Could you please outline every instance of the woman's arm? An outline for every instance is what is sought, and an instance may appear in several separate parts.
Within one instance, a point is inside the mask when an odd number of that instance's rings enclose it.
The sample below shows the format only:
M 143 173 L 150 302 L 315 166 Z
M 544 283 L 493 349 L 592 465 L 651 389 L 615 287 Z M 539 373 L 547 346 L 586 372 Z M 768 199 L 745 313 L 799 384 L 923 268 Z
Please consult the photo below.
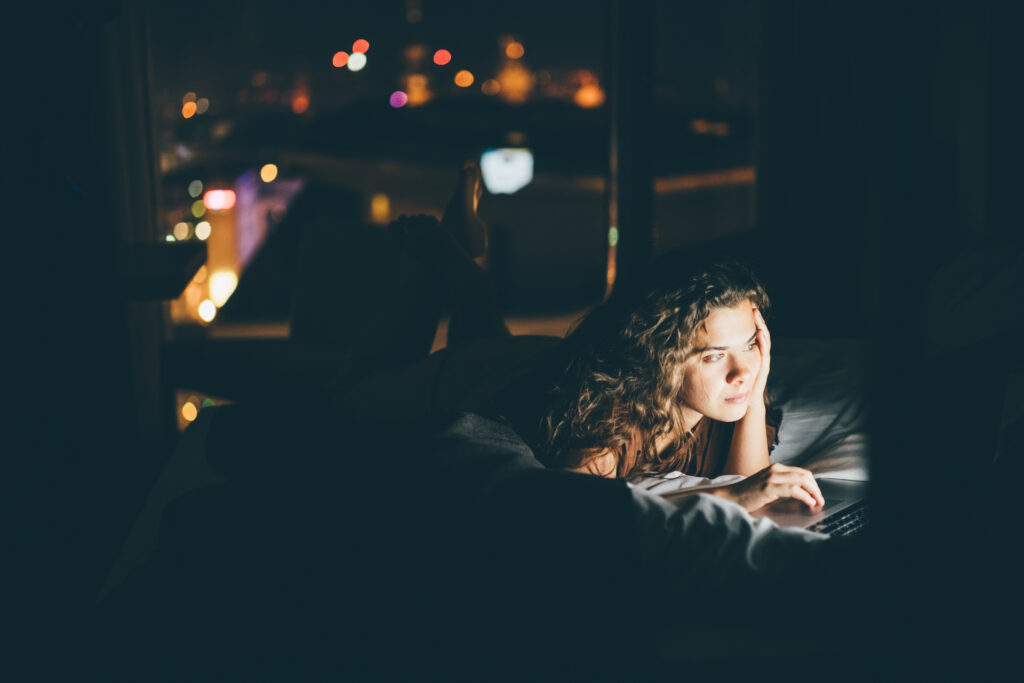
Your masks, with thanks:
M 819 487 L 811 472 L 802 468 L 783 465 L 777 463 L 768 466 L 755 474 L 741 481 L 712 488 L 703 487 L 685 488 L 662 494 L 665 499 L 672 500 L 696 493 L 705 493 L 717 496 L 741 505 L 748 511 L 754 511 L 773 501 L 783 498 L 796 498 L 810 507 L 824 506 L 824 500 Z
M 766 409 L 764 398 L 767 380 L 770 370 L 770 361 L 771 339 L 764 320 L 759 310 L 755 306 L 754 315 L 757 332 L 757 341 L 761 356 L 761 361 L 758 372 L 751 389 L 751 394 L 746 414 L 735 425 L 729 451 L 724 468 L 722 473 L 733 474 L 752 475 L 762 470 L 770 464 L 766 425 Z
M 766 425 L 766 410 L 762 396 L 756 403 L 753 397 L 744 417 L 735 424 L 728 455 L 722 473 L 749 476 L 764 469 L 770 464 Z

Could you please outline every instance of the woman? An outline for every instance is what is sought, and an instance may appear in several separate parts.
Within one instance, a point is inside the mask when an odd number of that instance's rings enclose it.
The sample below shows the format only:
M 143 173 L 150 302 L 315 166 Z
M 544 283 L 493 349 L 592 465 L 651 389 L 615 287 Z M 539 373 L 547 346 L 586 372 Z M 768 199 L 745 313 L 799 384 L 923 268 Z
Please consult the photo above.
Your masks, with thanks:
M 769 418 L 765 391 L 770 368 L 771 338 L 762 314 L 770 305 L 763 286 L 742 265 L 718 263 L 674 286 L 662 287 L 643 296 L 638 302 L 607 306 L 588 316 L 568 339 L 566 368 L 548 393 L 536 451 L 547 465 L 600 476 L 627 478 L 674 471 L 705 477 L 733 474 L 747 476 L 743 481 L 703 491 L 728 498 L 752 511 L 777 498 L 794 497 L 813 507 L 825 503 L 811 474 L 804 469 L 769 463 L 769 452 L 775 441 L 778 420 Z

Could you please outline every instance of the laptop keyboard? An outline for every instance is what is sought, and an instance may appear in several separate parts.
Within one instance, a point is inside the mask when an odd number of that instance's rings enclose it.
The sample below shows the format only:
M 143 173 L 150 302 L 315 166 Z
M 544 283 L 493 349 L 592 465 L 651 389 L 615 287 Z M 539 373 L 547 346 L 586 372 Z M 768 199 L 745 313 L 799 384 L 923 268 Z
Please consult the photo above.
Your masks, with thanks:
M 834 536 L 844 536 L 856 534 L 863 530 L 868 522 L 868 514 L 865 500 L 830 516 L 808 527 L 809 530 Z

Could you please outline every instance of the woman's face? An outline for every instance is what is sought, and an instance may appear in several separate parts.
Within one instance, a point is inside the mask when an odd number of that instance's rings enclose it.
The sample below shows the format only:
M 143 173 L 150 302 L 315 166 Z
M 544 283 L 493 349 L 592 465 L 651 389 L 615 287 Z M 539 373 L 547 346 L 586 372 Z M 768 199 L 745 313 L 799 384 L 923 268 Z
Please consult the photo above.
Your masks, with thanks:
M 682 403 L 686 428 L 692 428 L 702 416 L 725 422 L 735 422 L 745 416 L 750 398 L 750 389 L 760 368 L 761 356 L 756 339 L 756 326 L 751 301 L 745 301 L 733 307 L 713 309 L 694 339 L 694 349 L 684 362 Z

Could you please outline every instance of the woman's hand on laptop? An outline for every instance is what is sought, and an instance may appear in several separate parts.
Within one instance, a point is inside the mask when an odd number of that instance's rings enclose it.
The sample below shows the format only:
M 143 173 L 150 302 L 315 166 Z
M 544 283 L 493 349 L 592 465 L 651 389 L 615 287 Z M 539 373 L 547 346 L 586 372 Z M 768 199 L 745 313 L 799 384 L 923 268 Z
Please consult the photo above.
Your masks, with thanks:
M 749 511 L 754 511 L 776 500 L 784 498 L 796 498 L 810 507 L 823 506 L 825 501 L 811 472 L 802 468 L 774 463 L 739 482 L 707 492 L 737 503 Z

